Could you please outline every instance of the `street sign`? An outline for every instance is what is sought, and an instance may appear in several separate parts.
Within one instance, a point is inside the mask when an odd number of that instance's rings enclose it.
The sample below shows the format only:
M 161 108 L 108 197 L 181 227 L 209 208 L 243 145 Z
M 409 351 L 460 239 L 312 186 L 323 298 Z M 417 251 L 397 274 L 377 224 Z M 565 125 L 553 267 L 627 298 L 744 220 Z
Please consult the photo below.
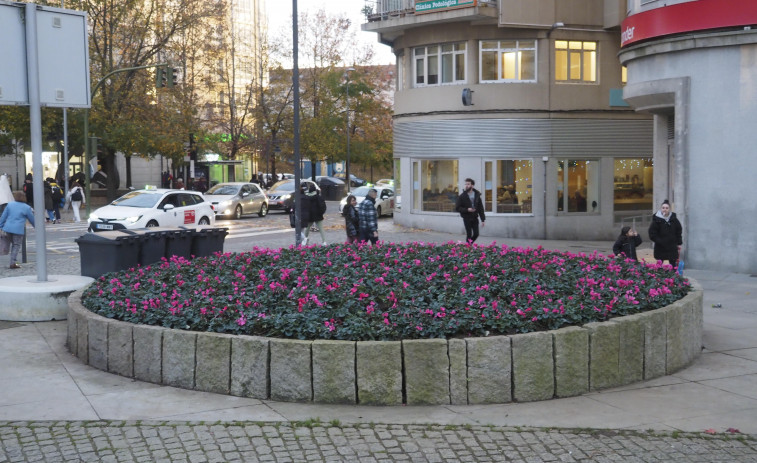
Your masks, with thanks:
M 25 28 L 23 21 L 23 9 L 13 4 L 0 3 L 0 44 L 0 64 L 0 105 L 28 105 L 28 93 L 26 71 Z

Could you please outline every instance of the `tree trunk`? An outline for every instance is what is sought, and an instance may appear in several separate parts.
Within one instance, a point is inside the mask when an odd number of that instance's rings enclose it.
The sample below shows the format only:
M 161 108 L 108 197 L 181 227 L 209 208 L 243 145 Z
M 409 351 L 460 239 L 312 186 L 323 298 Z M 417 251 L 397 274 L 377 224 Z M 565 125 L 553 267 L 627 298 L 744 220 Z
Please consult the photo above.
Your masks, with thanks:
M 126 187 L 128 188 L 132 186 L 131 165 L 131 156 L 125 156 L 126 181 Z

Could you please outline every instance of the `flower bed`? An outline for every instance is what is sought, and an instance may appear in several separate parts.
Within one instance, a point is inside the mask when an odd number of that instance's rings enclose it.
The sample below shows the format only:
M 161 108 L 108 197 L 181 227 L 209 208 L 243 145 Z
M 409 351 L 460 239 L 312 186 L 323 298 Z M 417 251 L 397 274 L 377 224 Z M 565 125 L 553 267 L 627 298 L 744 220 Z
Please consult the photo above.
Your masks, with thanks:
M 178 329 L 308 340 L 397 340 L 491 336 L 550 330 L 572 325 L 581 325 L 667 306 L 685 296 L 691 287 L 668 266 L 648 265 L 598 254 L 584 255 L 538 249 L 469 245 L 449 243 L 441 245 L 414 243 L 371 246 L 339 245 L 271 250 L 258 248 L 245 253 L 219 255 L 189 261 L 178 257 L 155 265 L 105 275 L 84 291 L 82 302 L 86 308 L 107 318 Z

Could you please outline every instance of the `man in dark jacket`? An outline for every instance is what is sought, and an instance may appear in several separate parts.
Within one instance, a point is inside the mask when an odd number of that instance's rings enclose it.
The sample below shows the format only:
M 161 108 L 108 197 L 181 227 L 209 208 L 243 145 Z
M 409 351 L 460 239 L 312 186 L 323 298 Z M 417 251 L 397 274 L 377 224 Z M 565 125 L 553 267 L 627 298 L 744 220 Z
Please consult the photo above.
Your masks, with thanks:
M 666 198 L 663 202 L 659 211 L 653 215 L 651 224 L 648 231 L 650 239 L 654 244 L 654 258 L 659 261 L 667 260 L 671 265 L 676 266 L 679 258 L 680 248 L 682 244 L 682 225 L 678 220 L 675 213 L 672 213 L 669 201 Z
M 320 193 L 313 184 L 302 183 L 301 186 L 301 193 L 300 198 L 302 202 L 301 212 L 302 216 L 300 221 L 303 233 L 301 242 L 303 246 L 307 244 L 309 240 L 310 227 L 314 225 L 318 228 L 322 241 L 322 246 L 327 244 L 322 222 L 326 211 L 326 204 L 324 199 Z
M 485 213 L 480 192 L 474 188 L 475 182 L 472 178 L 466 178 L 464 190 L 458 197 L 456 203 L 456 208 L 463 220 L 466 232 L 466 241 L 472 243 L 476 240 L 479 235 L 479 215 L 481 220 L 481 226 L 483 227 L 485 223 Z
M 358 211 L 359 219 L 359 236 L 361 241 L 371 241 L 371 243 L 375 245 L 378 240 L 378 233 L 377 222 L 378 218 L 375 203 L 378 190 L 371 188 L 365 198 L 359 205 Z

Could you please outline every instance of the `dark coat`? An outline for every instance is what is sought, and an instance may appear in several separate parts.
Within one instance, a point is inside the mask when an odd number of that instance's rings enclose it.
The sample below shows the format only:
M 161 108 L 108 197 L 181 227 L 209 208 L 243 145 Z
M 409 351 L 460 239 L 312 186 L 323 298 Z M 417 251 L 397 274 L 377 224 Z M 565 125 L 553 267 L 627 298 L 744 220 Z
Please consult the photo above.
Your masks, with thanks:
M 477 220 L 480 216 L 481 222 L 485 222 L 485 215 L 484 206 L 481 199 L 481 193 L 474 188 L 473 190 L 474 194 L 474 199 L 472 203 L 467 192 L 463 191 L 458 197 L 456 203 L 456 209 L 464 220 Z M 469 212 L 468 208 L 475 208 L 477 212 Z
M 45 209 L 48 210 L 53 210 L 53 206 L 52 189 L 50 184 L 46 182 L 45 181 L 43 185 L 44 191 L 44 199 Z
M 356 208 L 350 204 L 346 204 L 343 210 L 343 214 L 345 221 L 346 235 L 350 237 L 358 236 L 359 228 L 359 217 L 358 212 Z
M 682 244 L 682 225 L 678 220 L 675 213 L 672 213 L 668 221 L 654 214 L 648 231 L 650 239 L 654 244 L 654 257 L 659 260 L 669 260 L 672 264 L 678 257 L 678 246 Z
M 302 214 L 301 221 L 301 226 L 305 227 L 309 224 L 321 221 L 325 218 L 323 215 L 326 210 L 326 203 L 322 196 L 316 191 L 314 192 L 300 193 L 300 198 L 302 202 L 301 213 Z
M 613 252 L 616 256 L 622 254 L 631 259 L 638 260 L 636 249 L 642 242 L 642 238 L 639 236 L 620 236 L 615 242 L 613 246 Z

